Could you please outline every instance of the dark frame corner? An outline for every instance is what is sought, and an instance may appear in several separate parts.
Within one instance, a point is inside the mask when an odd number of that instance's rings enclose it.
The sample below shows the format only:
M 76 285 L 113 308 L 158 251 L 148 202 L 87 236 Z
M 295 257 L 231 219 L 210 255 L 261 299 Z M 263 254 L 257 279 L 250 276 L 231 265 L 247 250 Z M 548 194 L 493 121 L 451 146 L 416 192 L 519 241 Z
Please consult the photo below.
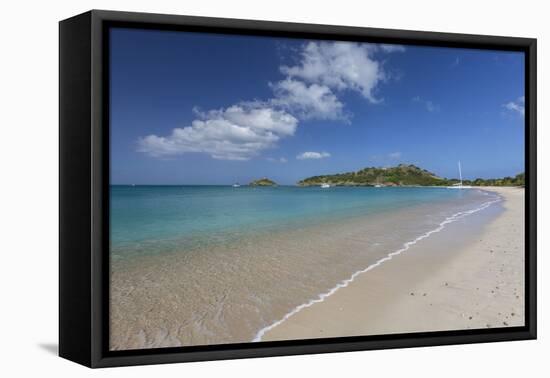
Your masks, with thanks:
M 59 355 L 89 367 L 100 367 L 272 356 L 471 343 L 536 339 L 536 59 L 536 39 L 320 25 L 106 11 L 93 10 L 60 22 L 59 53 L 60 180 L 59 323 Z M 525 52 L 526 136 L 526 211 L 526 325 L 521 327 L 337 338 L 153 349 L 114 352 L 108 350 L 108 290 L 109 152 L 108 29 L 112 26 L 298 38 L 343 40 L 518 51 Z

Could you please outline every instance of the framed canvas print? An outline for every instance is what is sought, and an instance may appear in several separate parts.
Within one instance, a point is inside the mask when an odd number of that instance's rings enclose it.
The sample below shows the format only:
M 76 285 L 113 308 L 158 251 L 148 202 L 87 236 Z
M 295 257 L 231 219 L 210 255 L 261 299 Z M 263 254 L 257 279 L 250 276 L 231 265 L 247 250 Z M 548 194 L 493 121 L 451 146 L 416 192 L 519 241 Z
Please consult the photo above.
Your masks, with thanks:
M 88 366 L 96 367 L 529 339 L 536 338 L 536 96 L 536 40 L 532 39 L 101 11 L 92 11 L 60 22 L 60 356 Z

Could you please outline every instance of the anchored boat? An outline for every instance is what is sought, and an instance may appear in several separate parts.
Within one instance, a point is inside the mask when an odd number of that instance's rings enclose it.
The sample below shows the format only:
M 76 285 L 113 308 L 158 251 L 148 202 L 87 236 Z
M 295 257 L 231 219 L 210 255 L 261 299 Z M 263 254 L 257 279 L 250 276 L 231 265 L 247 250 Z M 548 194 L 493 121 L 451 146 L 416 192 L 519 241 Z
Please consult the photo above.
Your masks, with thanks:
M 461 169 L 461 165 L 460 161 L 458 161 L 459 179 L 460 179 L 459 183 L 446 187 L 449 189 L 468 189 L 472 188 L 471 186 L 467 186 L 463 185 L 462 178 Z

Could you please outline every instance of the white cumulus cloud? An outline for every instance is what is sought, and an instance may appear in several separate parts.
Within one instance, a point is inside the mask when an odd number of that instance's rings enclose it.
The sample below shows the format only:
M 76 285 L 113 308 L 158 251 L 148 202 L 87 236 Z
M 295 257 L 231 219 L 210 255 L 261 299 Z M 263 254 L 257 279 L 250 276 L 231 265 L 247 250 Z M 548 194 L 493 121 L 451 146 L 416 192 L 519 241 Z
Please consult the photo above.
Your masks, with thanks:
M 303 119 L 308 119 L 312 118 L 337 120 L 338 119 L 345 119 L 343 112 L 343 105 L 334 94 L 329 87 L 314 83 L 309 85 L 301 81 L 290 78 L 286 79 L 271 85 L 275 93 L 275 97 L 272 101 L 273 104 L 280 106 Z
M 523 116 L 525 115 L 525 98 L 526 97 L 522 96 L 515 101 L 511 101 L 503 105 L 508 110 L 516 112 Z
M 247 160 L 261 151 L 273 147 L 281 138 L 293 135 L 299 122 L 295 117 L 284 111 L 262 106 L 248 105 L 235 105 L 225 109 L 210 111 L 199 115 L 200 119 L 194 120 L 190 126 L 173 129 L 170 135 L 166 136 L 149 135 L 138 140 L 138 151 L 143 152 L 155 157 L 169 157 L 191 152 L 208 153 L 212 158 L 230 160 Z
M 154 157 L 164 158 L 176 156 L 187 153 L 207 153 L 214 159 L 237 160 L 248 160 L 267 149 L 276 147 L 280 139 L 294 135 L 299 121 L 313 119 L 348 121 L 351 114 L 344 111 L 344 104 L 339 96 L 341 91 L 348 90 L 357 92 L 371 103 L 377 103 L 381 101 L 374 95 L 378 84 L 387 78 L 380 62 L 377 58 L 377 54 L 406 51 L 404 47 L 400 45 L 341 42 L 308 42 L 301 48 L 296 65 L 279 67 L 285 78 L 270 85 L 273 91 L 273 97 L 261 101 L 243 102 L 223 109 L 201 112 L 194 108 L 197 118 L 188 125 L 174 129 L 167 135 L 153 134 L 139 138 L 137 142 L 138 151 Z M 301 159 L 317 159 L 331 157 L 327 152 L 306 152 L 296 158 Z M 278 162 L 286 162 L 282 157 Z
M 331 154 L 327 152 L 319 152 L 307 151 L 309 152 L 304 152 L 298 155 L 297 156 L 296 158 L 300 160 L 311 159 L 318 159 L 327 158 L 331 156 Z
M 386 78 L 380 63 L 373 58 L 374 51 L 378 49 L 377 45 L 363 44 L 348 42 L 309 42 L 304 48 L 301 54 L 301 62 L 295 66 L 281 66 L 281 72 L 293 78 L 299 78 L 309 83 L 314 83 L 338 90 L 356 90 L 372 103 L 380 102 L 373 93 L 378 83 Z

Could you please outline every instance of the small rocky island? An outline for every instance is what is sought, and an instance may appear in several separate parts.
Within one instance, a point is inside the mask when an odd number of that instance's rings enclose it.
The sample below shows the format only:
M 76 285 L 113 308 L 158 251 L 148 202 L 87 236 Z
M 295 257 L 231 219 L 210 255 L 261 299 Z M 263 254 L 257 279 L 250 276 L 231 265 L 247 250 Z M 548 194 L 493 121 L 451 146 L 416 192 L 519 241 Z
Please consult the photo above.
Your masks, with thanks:
M 264 178 L 258 179 L 253 181 L 249 183 L 249 186 L 260 186 L 264 187 L 269 186 L 277 186 L 277 184 L 273 181 L 265 177 Z

